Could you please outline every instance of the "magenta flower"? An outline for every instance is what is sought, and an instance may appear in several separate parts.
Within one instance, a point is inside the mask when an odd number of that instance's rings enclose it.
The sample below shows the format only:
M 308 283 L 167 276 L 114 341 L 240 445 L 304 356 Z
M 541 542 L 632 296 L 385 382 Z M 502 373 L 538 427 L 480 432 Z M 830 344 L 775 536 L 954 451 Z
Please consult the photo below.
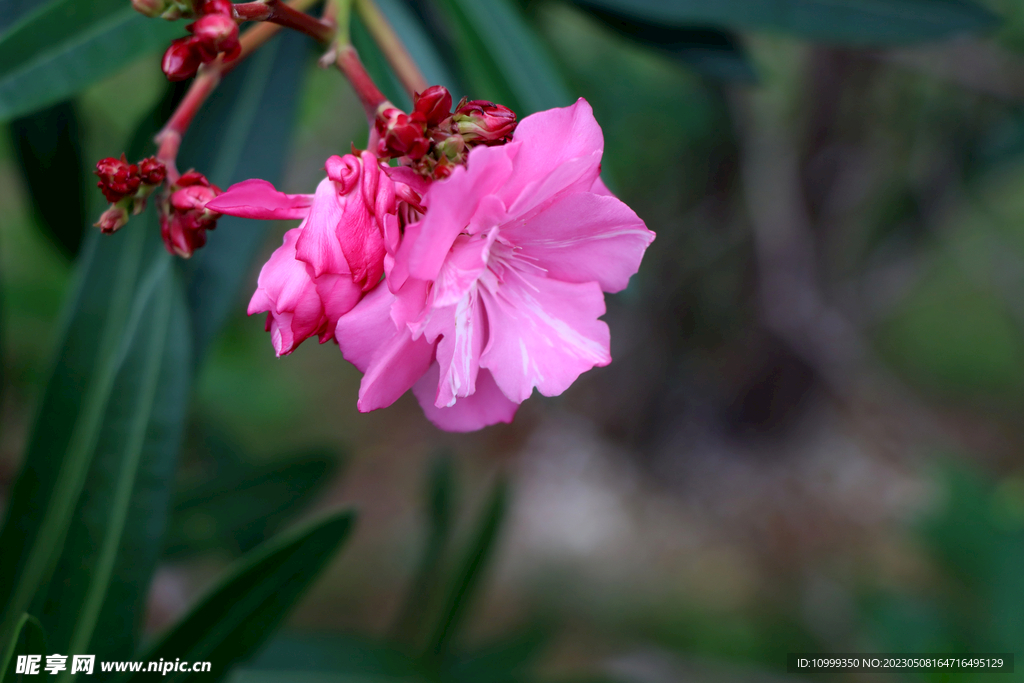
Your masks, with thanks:
M 261 270 L 257 290 L 250 301 L 248 314 L 268 312 L 267 326 L 277 355 L 289 354 L 305 339 L 317 334 L 322 343 L 333 338 L 337 319 L 354 307 L 366 291 L 372 289 L 380 282 L 384 267 L 384 233 L 386 221 L 395 221 L 395 187 L 375 156 L 364 151 L 359 157 L 350 154 L 343 157 L 333 156 L 326 161 L 327 177 L 320 183 L 314 195 L 289 195 L 277 191 L 265 180 L 248 180 L 234 185 L 205 206 L 219 213 L 255 219 L 304 219 L 299 227 L 287 232 L 284 241 Z
M 346 359 L 364 372 L 358 405 L 361 412 L 386 407 L 411 387 L 429 419 L 446 431 L 471 431 L 496 422 L 510 422 L 519 404 L 536 389 L 550 397 L 564 392 L 583 371 L 610 363 L 608 326 L 598 318 L 605 313 L 603 293 L 624 290 L 654 235 L 630 208 L 609 193 L 598 178 L 604 139 L 588 103 L 582 99 L 570 107 L 538 113 L 521 121 L 508 145 L 473 148 L 466 167 L 457 167 L 448 179 L 434 182 L 422 195 L 423 217 L 408 225 L 390 263 L 386 286 L 379 286 L 337 321 L 336 338 Z

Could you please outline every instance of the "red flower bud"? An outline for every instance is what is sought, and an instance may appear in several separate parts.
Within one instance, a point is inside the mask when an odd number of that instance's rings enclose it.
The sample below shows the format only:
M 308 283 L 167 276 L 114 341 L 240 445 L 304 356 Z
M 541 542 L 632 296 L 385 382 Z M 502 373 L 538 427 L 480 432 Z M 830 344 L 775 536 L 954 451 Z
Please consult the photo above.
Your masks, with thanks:
M 141 181 L 139 175 L 137 166 L 128 163 L 123 153 L 120 159 L 112 158 L 105 158 L 97 163 L 95 173 L 100 179 L 97 185 L 109 202 L 115 203 L 126 197 L 134 195 L 138 189 Z
M 100 228 L 103 233 L 108 234 L 112 234 L 122 227 L 128 222 L 129 216 L 127 208 L 120 204 L 112 204 L 101 216 L 99 220 L 94 225 Z
M 215 14 L 220 14 L 229 17 L 233 17 L 233 9 L 231 0 L 206 0 L 206 2 L 202 3 L 199 12 L 200 15 Z
M 229 61 L 237 56 L 240 51 L 239 34 L 238 24 L 230 16 L 220 13 L 211 13 L 201 17 L 188 28 L 194 33 L 194 47 L 204 63 L 212 61 L 221 53 L 225 53 L 225 59 Z
M 206 209 L 206 203 L 222 192 L 219 188 L 210 184 L 202 174 L 194 171 L 190 171 L 181 176 L 175 184 L 167 205 L 161 215 L 161 233 L 167 250 L 184 258 L 188 258 L 206 243 L 206 231 L 214 229 L 220 214 Z
M 447 89 L 439 85 L 428 87 L 423 93 L 417 94 L 414 108 L 414 112 L 420 114 L 425 119 L 427 126 L 433 127 L 438 125 L 451 114 L 452 98 Z
M 162 62 L 162 69 L 169 80 L 174 81 L 184 80 L 194 75 L 198 69 L 201 61 L 200 55 L 195 46 L 195 39 L 191 37 L 183 37 L 173 41 L 165 53 Z
M 424 156 L 429 148 L 429 141 L 425 136 L 425 124 L 422 115 L 417 114 L 409 115 L 395 108 L 390 108 L 377 115 L 375 123 L 376 129 L 380 137 L 378 155 L 382 157 L 408 157 L 412 160 L 416 160 Z
M 164 180 L 166 176 L 166 168 L 164 164 L 154 157 L 143 158 L 138 164 L 139 172 L 142 184 L 152 186 L 160 185 Z
M 499 144 L 509 141 L 516 125 L 516 116 L 511 110 L 504 106 L 481 100 L 461 102 L 453 117 L 457 130 L 468 143 L 487 144 Z

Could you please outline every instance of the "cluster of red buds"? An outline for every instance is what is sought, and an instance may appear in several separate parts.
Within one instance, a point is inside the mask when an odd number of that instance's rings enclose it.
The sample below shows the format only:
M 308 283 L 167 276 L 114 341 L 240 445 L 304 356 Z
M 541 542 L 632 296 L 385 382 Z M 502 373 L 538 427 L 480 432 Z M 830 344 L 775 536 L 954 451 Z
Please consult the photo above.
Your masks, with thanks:
M 111 205 L 102 215 L 96 224 L 105 233 L 113 233 L 127 223 L 130 214 L 139 214 L 143 209 L 147 198 L 157 187 L 163 183 L 166 176 L 166 169 L 164 164 L 154 157 L 148 157 L 135 164 L 129 164 L 123 153 L 120 159 L 111 157 L 103 159 L 97 163 L 95 172 L 99 179 L 97 185 Z
M 201 0 L 195 9 L 198 19 L 186 27 L 192 35 L 174 40 L 163 56 L 162 69 L 169 80 L 174 81 L 184 80 L 196 74 L 200 65 L 212 62 L 222 53 L 226 62 L 238 57 L 241 50 L 238 25 L 235 19 L 231 0 Z
M 210 183 L 202 173 L 190 171 L 181 176 L 170 188 L 169 200 L 163 203 L 160 211 L 161 232 L 165 245 L 170 252 L 184 258 L 189 258 L 195 250 L 204 246 L 206 242 L 206 231 L 214 229 L 220 214 L 206 208 L 206 203 L 221 193 L 221 189 Z
M 455 167 L 463 163 L 470 148 L 480 145 L 500 145 L 509 141 L 516 126 L 515 113 L 504 106 L 481 100 L 467 101 L 464 97 L 452 112 L 452 96 L 443 86 L 435 85 L 416 95 L 413 112 L 409 115 L 394 107 L 383 108 L 376 117 L 375 126 L 379 139 L 377 152 L 379 157 L 403 159 L 424 176 L 439 179 L 449 176 Z
M 190 170 L 174 181 L 160 199 L 161 230 L 167 251 L 188 259 L 196 249 L 205 245 L 207 230 L 214 229 L 220 214 L 206 209 L 205 204 L 222 191 L 210 183 L 203 174 Z M 155 157 L 146 158 L 135 164 L 129 164 L 123 154 L 120 159 L 106 158 L 98 162 L 95 173 L 99 178 L 98 186 L 111 204 L 96 224 L 105 233 L 113 233 L 125 225 L 131 215 L 139 214 L 144 208 L 148 197 L 167 180 L 167 167 Z

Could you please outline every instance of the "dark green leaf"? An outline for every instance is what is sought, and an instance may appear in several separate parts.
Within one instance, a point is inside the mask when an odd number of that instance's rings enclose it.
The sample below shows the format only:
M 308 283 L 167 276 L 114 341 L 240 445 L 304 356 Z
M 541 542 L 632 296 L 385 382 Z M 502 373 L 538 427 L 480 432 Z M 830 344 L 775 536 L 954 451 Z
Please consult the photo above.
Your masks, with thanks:
M 19 166 L 37 216 L 48 237 L 66 256 L 73 257 L 78 253 L 86 225 L 85 184 L 77 111 L 72 102 L 64 101 L 10 122 L 9 128 Z
M 130 656 L 145 608 L 145 599 L 166 520 L 169 486 L 175 468 L 190 385 L 190 345 L 188 316 L 181 287 L 170 256 L 162 251 L 155 219 L 132 227 L 151 231 L 149 249 L 154 264 L 142 279 L 125 334 L 131 345 L 125 350 L 85 488 L 75 513 L 57 570 L 47 593 L 43 616 L 57 652 L 92 653 L 101 656 Z
M 655 50 L 664 55 L 693 69 L 702 74 L 718 80 L 752 83 L 756 81 L 755 71 L 737 35 L 722 31 L 698 27 L 675 27 L 647 22 L 619 13 L 589 7 L 589 13 L 618 33 Z
M 359 54 L 368 73 L 387 99 L 401 109 L 408 111 L 412 109 L 412 100 L 388 64 L 385 57 L 358 16 L 353 15 L 350 28 L 352 42 Z
M 153 531 L 138 514 L 137 505 L 159 507 L 167 500 L 149 495 L 132 496 L 153 465 L 158 480 L 175 458 L 189 382 L 188 324 L 169 257 L 163 249 L 152 210 L 115 236 L 92 233 L 80 260 L 77 286 L 67 308 L 57 362 L 46 387 L 40 411 L 14 491 L 0 542 L 6 550 L 0 561 L 0 593 L 10 597 L 2 631 L 7 632 L 19 611 L 39 611 L 59 652 L 73 643 L 86 652 L 111 580 L 127 591 L 117 558 L 123 543 L 131 544 L 135 531 L 145 540 Z M 130 649 L 133 635 L 130 623 L 105 634 L 97 654 Z M 149 576 L 131 583 L 135 605 L 141 603 Z M 145 556 L 136 556 L 126 569 L 130 574 L 145 566 Z M 117 616 L 120 624 L 132 606 L 131 600 Z
M 197 605 L 141 658 L 147 661 L 165 660 L 212 661 L 217 669 L 207 673 L 172 672 L 165 676 L 142 673 L 130 675 L 125 679 L 133 682 L 152 678 L 177 683 L 188 680 L 215 682 L 227 675 L 232 664 L 250 658 L 269 637 L 349 536 L 354 520 L 353 512 L 340 511 L 278 537 L 246 555 L 233 565 L 213 589 L 198 601 Z
M 169 22 L 143 17 L 122 0 L 49 0 L 24 14 L 0 35 L 0 121 L 30 112 L 66 98 L 123 67 L 143 53 L 160 49 L 182 32 L 182 27 Z
M 44 631 L 38 619 L 24 612 L 18 623 L 14 633 L 9 643 L 5 644 L 0 652 L 0 683 L 13 683 L 26 677 L 16 673 L 17 659 L 18 655 L 47 655 L 47 645 Z
M 280 177 L 291 136 L 303 71 L 310 63 L 315 43 L 299 33 L 287 32 L 262 48 L 225 79 L 203 109 L 202 116 L 185 137 L 179 163 L 181 169 L 195 168 L 206 174 L 212 182 L 226 189 L 230 184 L 254 177 L 276 183 Z M 252 262 L 265 238 L 270 223 L 224 216 L 208 237 L 207 245 L 196 253 L 186 266 L 188 303 L 192 313 L 195 362 L 200 363 L 210 342 L 234 307 L 245 308 L 239 297 L 241 284 L 252 268 Z
M 550 638 L 550 629 L 543 626 L 536 626 L 522 631 L 493 644 L 466 654 L 461 654 L 446 667 L 445 678 L 453 683 L 509 683 L 529 680 L 527 674 L 542 653 Z
M 226 546 L 243 553 L 264 541 L 291 516 L 298 512 L 330 481 L 338 460 L 330 453 L 313 452 L 294 456 L 257 467 L 240 463 L 234 468 L 198 485 L 191 485 L 179 492 L 173 507 L 164 556 L 178 558 L 202 551 Z
M 286 670 L 290 673 L 312 673 L 342 675 L 362 680 L 379 677 L 388 680 L 419 680 L 420 673 L 415 660 L 393 645 L 359 636 L 292 634 L 275 637 L 256 658 L 246 665 L 247 673 L 256 670 L 265 671 L 269 674 L 276 674 Z
M 58 648 L 126 656 L 131 652 L 151 574 L 159 553 L 191 372 L 189 321 L 171 263 L 161 242 L 152 210 L 111 238 L 92 233 L 90 248 L 83 252 L 81 284 L 69 308 L 66 337 L 55 372 L 49 383 L 23 472 L 17 483 L 1 541 L 12 551 L 0 557 L 0 593 L 13 596 L 1 630 L 10 629 L 14 612 L 39 606 Z M 223 140 L 210 164 L 231 170 L 237 167 L 258 111 L 267 82 L 278 76 L 285 91 L 294 93 L 295 63 L 283 58 L 278 72 L 270 46 L 260 73 L 261 56 L 234 75 L 239 102 L 251 106 L 248 123 L 213 110 L 191 131 L 196 137 L 220 135 Z M 202 282 L 202 312 L 218 306 L 228 308 L 238 279 L 208 276 Z M 220 320 L 198 314 L 207 340 Z M 272 110 L 266 113 L 271 125 L 279 121 Z M 200 273 L 222 272 L 219 264 Z M 151 139 L 152 126 L 138 138 Z M 66 544 L 60 565 L 56 554 Z M 236 126 L 226 132 L 217 126 Z M 241 129 L 242 139 L 231 137 Z
M 437 0 L 448 13 L 455 37 L 460 66 L 465 70 L 468 82 L 474 87 L 471 98 L 488 98 L 511 107 L 522 116 L 549 108 L 571 104 L 572 100 L 561 78 L 535 33 L 518 12 L 507 0 Z
M 398 677 L 374 674 L 359 674 L 314 672 L 287 670 L 260 670 L 245 669 L 237 671 L 230 677 L 230 683 L 423 683 L 424 679 L 411 677 Z
M 997 18 L 982 6 L 968 0 L 776 0 L 769 2 L 762 0 L 618 0 L 576 0 L 577 4 L 604 9 L 657 24 L 676 26 L 700 24 L 732 28 L 780 31 L 811 40 L 856 45 L 893 45 L 948 38 L 952 36 L 989 30 L 996 26 Z
M 489 497 L 475 531 L 460 563 L 427 653 L 428 657 L 444 658 L 469 608 L 481 581 L 485 569 L 495 547 L 499 531 L 507 509 L 509 495 L 507 482 L 502 479 L 495 486 Z
M 455 485 L 452 458 L 447 453 L 437 456 L 432 465 L 426 493 L 428 527 L 428 536 L 421 561 L 392 630 L 393 639 L 412 645 L 419 645 L 425 618 L 437 591 L 443 555 L 450 539 L 455 500 Z
M 428 83 L 432 85 L 437 84 L 443 85 L 454 94 L 458 92 L 457 84 L 429 31 L 407 6 L 399 0 L 377 0 L 378 5 L 401 39 L 415 62 L 419 67 Z

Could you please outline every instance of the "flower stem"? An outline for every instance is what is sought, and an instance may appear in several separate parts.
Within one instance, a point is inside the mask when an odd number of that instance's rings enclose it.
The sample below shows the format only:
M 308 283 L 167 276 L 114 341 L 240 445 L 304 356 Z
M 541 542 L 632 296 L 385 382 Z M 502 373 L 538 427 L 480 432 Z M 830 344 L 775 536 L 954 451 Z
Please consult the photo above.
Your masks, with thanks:
M 298 31 L 310 36 L 322 44 L 328 44 L 334 36 L 334 27 L 307 14 L 277 0 L 268 0 L 264 2 L 252 2 L 235 4 L 233 8 L 236 18 L 246 21 L 265 21 Z
M 202 67 L 186 94 L 170 118 L 154 139 L 158 146 L 157 158 L 167 166 L 168 182 L 172 184 L 179 178 L 176 160 L 182 137 L 205 101 L 215 89 L 224 75 L 266 42 L 284 26 L 296 27 L 290 24 L 272 21 L 268 19 L 244 32 L 240 37 L 241 51 L 237 58 L 227 63 L 220 59 Z M 310 21 L 320 25 L 319 20 L 304 14 L 304 10 L 316 4 L 317 0 L 294 0 L 286 6 L 275 0 L 268 3 L 247 3 L 235 5 L 235 8 L 258 4 L 271 6 L 270 12 L 280 12 L 280 16 L 288 16 L 297 23 L 302 20 L 295 20 L 294 15 L 306 16 Z M 243 9 L 247 13 L 255 8 Z
M 355 9 L 401 82 L 413 100 L 416 94 L 426 90 L 428 83 L 403 43 L 374 0 L 354 0 Z
M 350 43 L 336 48 L 336 55 L 335 62 L 340 71 L 346 76 L 362 103 L 372 131 L 378 109 L 383 105 L 387 105 L 387 100 L 373 81 L 361 61 L 354 47 Z

